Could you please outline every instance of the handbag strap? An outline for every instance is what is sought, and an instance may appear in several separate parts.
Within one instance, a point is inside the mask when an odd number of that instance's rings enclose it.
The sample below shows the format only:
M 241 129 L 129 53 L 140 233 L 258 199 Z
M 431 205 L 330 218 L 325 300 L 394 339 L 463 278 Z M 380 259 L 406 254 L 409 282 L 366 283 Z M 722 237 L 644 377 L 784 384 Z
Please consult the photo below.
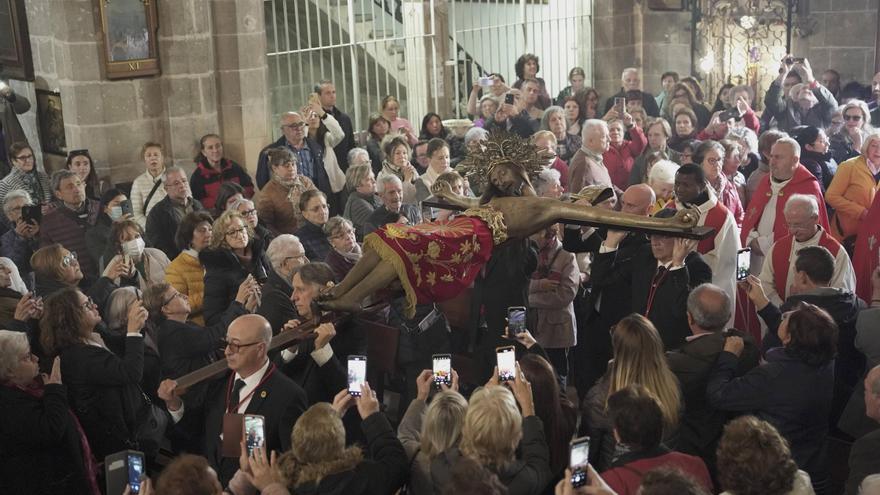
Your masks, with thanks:
M 143 214 L 146 215 L 148 206 L 150 201 L 154 195 L 160 185 L 162 185 L 163 181 L 164 180 L 160 179 L 155 182 L 151 190 L 147 196 L 144 203 L 143 210 Z

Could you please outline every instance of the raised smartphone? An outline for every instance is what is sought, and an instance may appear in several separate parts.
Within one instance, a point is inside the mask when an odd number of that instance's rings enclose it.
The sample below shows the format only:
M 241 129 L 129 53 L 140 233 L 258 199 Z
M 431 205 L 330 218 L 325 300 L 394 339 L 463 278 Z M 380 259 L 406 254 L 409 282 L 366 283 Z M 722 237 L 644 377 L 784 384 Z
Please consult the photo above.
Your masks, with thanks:
M 432 356 L 433 366 L 433 372 L 434 382 L 438 387 L 441 383 L 449 386 L 452 384 L 451 369 L 451 354 L 435 354 Z
M 511 381 L 515 380 L 516 374 L 516 365 L 515 350 L 513 346 L 496 347 L 497 364 L 500 381 Z
M 526 330 L 526 308 L 523 306 L 512 306 L 508 308 L 508 326 L 509 336 L 512 337 L 521 333 Z
M 570 442 L 570 469 L 572 473 L 571 480 L 572 487 L 578 487 L 586 485 L 588 481 L 587 476 L 587 470 L 589 455 L 590 437 L 587 436 L 575 439 Z
M 248 457 L 252 454 L 254 450 L 264 446 L 265 442 L 265 417 L 260 415 L 244 414 L 244 436 Z
M 366 356 L 360 355 L 350 355 L 348 358 L 348 386 L 349 394 L 358 398 L 361 394 L 361 385 L 366 382 L 367 362 Z
M 750 248 L 744 248 L 737 251 L 736 268 L 736 280 L 739 281 L 745 280 L 750 275 Z

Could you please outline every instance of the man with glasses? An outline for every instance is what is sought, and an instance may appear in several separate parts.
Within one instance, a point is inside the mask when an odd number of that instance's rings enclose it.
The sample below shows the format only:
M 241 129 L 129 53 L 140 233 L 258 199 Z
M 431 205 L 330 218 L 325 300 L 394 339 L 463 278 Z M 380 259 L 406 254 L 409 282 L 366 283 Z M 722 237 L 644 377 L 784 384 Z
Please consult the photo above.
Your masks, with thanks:
M 788 234 L 776 241 L 769 249 L 760 272 L 760 279 L 768 299 L 778 306 L 790 295 L 795 276 L 796 254 L 803 248 L 809 246 L 821 246 L 827 249 L 834 258 L 834 272 L 830 283 L 831 287 L 842 288 L 852 292 L 856 287 L 855 273 L 850 259 L 845 249 L 819 224 L 820 207 L 815 196 L 803 194 L 794 194 L 789 197 L 784 206 L 784 216 Z
M 224 422 L 233 415 L 247 414 L 262 415 L 265 419 L 265 452 L 283 452 L 290 449 L 291 432 L 296 421 L 307 407 L 307 397 L 302 388 L 276 368 L 267 355 L 272 335 L 272 330 L 267 320 L 260 315 L 242 315 L 231 322 L 226 333 L 224 356 L 231 373 L 219 383 L 221 388 L 208 395 L 205 422 L 205 449 L 203 453 L 216 470 L 223 486 L 227 486 L 238 467 L 238 457 L 222 457 L 221 450 Z M 184 418 L 185 404 L 174 392 L 177 383 L 172 380 L 164 380 L 160 386 L 159 395 L 164 401 L 175 423 Z
M 325 193 L 328 197 L 332 197 L 333 193 L 327 172 L 324 167 L 323 148 L 319 143 L 307 137 L 308 131 L 308 125 L 304 116 L 296 112 L 288 112 L 281 115 L 280 128 L 283 135 L 260 152 L 256 176 L 258 186 L 262 188 L 270 179 L 270 170 L 268 156 L 268 150 L 275 148 L 285 148 L 291 151 L 297 158 L 296 163 L 298 174 L 309 178 L 319 190 Z
M 12 144 L 18 142 L 26 142 L 26 136 L 18 119 L 17 115 L 26 113 L 30 109 L 31 105 L 28 99 L 22 95 L 18 94 L 7 84 L 0 79 L 0 171 L 4 176 L 8 173 L 11 163 L 12 157 L 7 155 L 7 151 Z
M 789 233 L 783 212 L 786 199 L 794 194 L 803 194 L 815 197 L 818 204 L 825 205 L 824 197 L 817 178 L 800 163 L 801 147 L 796 141 L 788 136 L 776 141 L 771 148 L 769 164 L 770 173 L 762 179 L 750 201 L 744 218 L 740 235 L 742 245 L 751 248 L 751 274 L 759 274 L 766 255 L 773 243 L 778 241 Z M 818 212 L 818 222 L 825 231 L 829 226 L 826 208 L 820 208 Z
M 51 188 L 58 202 L 58 206 L 43 217 L 40 227 L 40 246 L 47 246 L 58 243 L 77 255 L 82 271 L 85 276 L 88 285 L 98 277 L 98 263 L 89 254 L 86 241 L 86 232 L 95 226 L 99 209 L 99 202 L 86 197 L 85 186 L 75 173 L 65 168 L 54 173 L 51 180 Z
M 292 281 L 297 269 L 301 266 L 309 262 L 302 244 L 296 236 L 289 234 L 282 234 L 275 238 L 269 245 L 266 251 L 266 256 L 272 265 L 272 269 L 268 275 L 268 279 L 262 288 L 262 301 L 256 312 L 268 320 L 274 333 L 278 333 L 286 322 L 297 317 L 297 313 L 290 299 L 293 291 Z
M 175 243 L 175 236 L 178 228 L 184 216 L 191 212 L 204 210 L 202 204 L 193 198 L 186 172 L 178 167 L 170 167 L 166 169 L 164 186 L 167 196 L 154 206 L 147 218 L 145 234 L 147 246 L 161 250 L 172 260 L 180 254 L 181 248 Z

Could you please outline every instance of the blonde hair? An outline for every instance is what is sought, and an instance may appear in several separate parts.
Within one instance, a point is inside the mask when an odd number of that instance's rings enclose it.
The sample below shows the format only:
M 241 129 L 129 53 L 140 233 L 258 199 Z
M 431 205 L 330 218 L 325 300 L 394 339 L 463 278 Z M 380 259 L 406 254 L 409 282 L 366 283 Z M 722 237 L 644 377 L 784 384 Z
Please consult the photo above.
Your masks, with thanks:
M 474 459 L 485 466 L 503 467 L 514 459 L 515 450 L 522 436 L 522 418 L 513 395 L 507 388 L 500 386 L 490 386 L 478 390 L 472 395 L 462 429 L 460 450 L 463 454 Z
M 428 406 L 423 421 L 421 433 L 421 449 L 428 457 L 432 458 L 459 443 L 462 432 L 462 428 L 468 405 L 464 397 L 456 391 L 448 390 L 436 394 Z
M 235 210 L 226 210 L 214 221 L 210 247 L 214 249 L 229 247 L 226 241 L 227 228 L 228 229 L 233 220 L 237 219 L 241 221 L 248 234 L 249 241 L 254 238 L 254 232 L 239 212 Z
M 866 155 L 869 148 L 873 141 L 880 139 L 880 131 L 872 131 L 865 134 L 864 139 L 860 152 L 862 155 Z
M 663 343 L 658 332 L 650 320 L 639 314 L 633 314 L 624 318 L 613 327 L 612 341 L 614 358 L 610 365 L 610 385 L 606 398 L 632 384 L 640 384 L 653 394 L 659 401 L 667 431 L 678 423 L 680 411 L 681 394 L 677 379 L 668 366 Z
M 558 145 L 558 141 L 555 135 L 551 131 L 547 130 L 539 130 L 532 135 L 530 139 L 531 143 L 534 144 L 540 139 L 545 138 L 551 141 L 554 146 Z
M 26 334 L 22 332 L 17 332 L 6 330 L 0 330 L 0 383 L 7 382 L 12 378 L 16 368 L 23 354 L 30 352 L 29 342 Z

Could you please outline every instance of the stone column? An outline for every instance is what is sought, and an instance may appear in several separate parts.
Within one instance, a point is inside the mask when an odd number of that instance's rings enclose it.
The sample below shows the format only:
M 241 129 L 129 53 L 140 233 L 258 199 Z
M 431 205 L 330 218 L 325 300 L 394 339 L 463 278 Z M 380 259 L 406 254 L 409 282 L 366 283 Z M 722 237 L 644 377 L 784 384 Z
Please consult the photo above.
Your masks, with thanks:
M 266 39 L 263 0 L 212 0 L 214 26 L 213 39 L 216 53 L 217 97 L 219 108 L 220 133 L 223 138 L 225 154 L 247 168 L 251 174 L 255 174 L 259 151 L 272 140 L 269 131 L 268 69 L 266 51 Z

